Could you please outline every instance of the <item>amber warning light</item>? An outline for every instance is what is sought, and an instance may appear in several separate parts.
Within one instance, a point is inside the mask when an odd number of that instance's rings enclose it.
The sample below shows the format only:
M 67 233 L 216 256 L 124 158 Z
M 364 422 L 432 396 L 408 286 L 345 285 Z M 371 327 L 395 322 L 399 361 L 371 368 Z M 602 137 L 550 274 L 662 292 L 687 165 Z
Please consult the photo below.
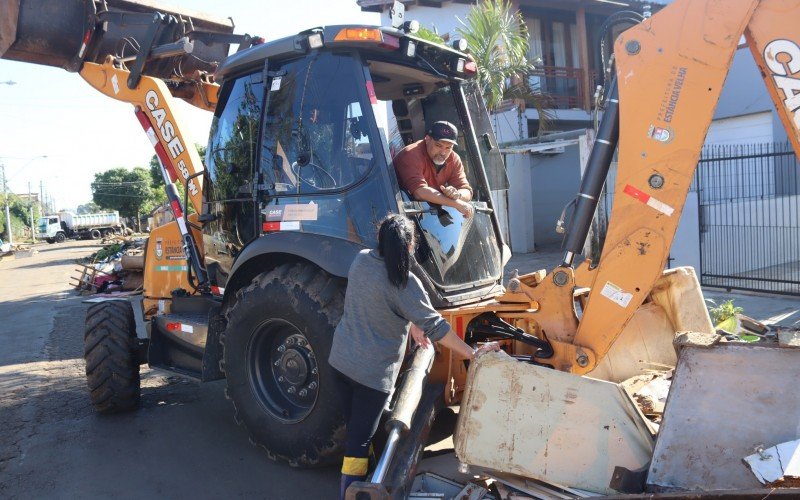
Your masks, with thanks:
M 379 29 L 373 28 L 344 28 L 335 36 L 334 41 L 339 42 L 349 41 L 356 42 L 374 42 L 378 43 L 380 47 L 393 50 L 399 49 L 399 38 L 389 35 L 383 34 Z

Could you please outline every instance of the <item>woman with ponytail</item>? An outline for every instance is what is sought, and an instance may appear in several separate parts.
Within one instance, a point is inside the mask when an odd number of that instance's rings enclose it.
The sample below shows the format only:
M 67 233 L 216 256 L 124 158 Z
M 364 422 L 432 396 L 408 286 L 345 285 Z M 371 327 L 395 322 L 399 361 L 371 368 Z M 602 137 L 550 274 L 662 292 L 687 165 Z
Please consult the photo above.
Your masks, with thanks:
M 340 492 L 342 500 L 348 486 L 353 482 L 366 480 L 371 442 L 383 410 L 394 386 L 405 350 L 409 330 L 421 348 L 430 348 L 430 342 L 437 342 L 461 358 L 470 359 L 484 352 L 500 349 L 496 343 L 486 344 L 474 350 L 459 338 L 448 323 L 432 306 L 419 278 L 410 271 L 416 240 L 415 225 L 404 215 L 393 214 L 386 217 L 379 226 L 377 250 L 362 250 L 354 260 L 349 271 L 343 316 L 335 331 L 329 362 L 333 368 L 342 398 L 347 434 Z

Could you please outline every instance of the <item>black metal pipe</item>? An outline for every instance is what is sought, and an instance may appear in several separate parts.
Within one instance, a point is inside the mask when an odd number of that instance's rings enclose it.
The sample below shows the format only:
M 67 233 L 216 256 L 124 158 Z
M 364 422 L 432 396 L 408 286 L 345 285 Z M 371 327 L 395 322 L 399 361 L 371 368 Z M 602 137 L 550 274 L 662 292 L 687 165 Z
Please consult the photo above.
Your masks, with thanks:
M 575 255 L 581 253 L 593 219 L 602 189 L 607 177 L 610 166 L 619 139 L 619 120 L 618 89 L 616 77 L 611 82 L 605 111 L 586 167 L 578 194 L 574 213 L 570 223 L 566 241 L 566 250 L 562 266 L 572 266 Z

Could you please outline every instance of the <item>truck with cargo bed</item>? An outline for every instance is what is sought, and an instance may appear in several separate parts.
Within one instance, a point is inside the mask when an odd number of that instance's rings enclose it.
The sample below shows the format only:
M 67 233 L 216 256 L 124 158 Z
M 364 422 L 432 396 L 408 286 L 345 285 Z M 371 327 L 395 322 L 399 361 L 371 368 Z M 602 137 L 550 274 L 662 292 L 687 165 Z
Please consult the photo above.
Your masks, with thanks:
M 39 240 L 44 240 L 50 243 L 60 243 L 69 238 L 74 239 L 98 239 L 116 234 L 124 234 L 126 225 L 121 221 L 118 211 L 113 212 L 86 214 L 76 214 L 69 212 L 61 212 L 57 214 L 44 216 L 39 219 L 38 229 L 36 237 Z

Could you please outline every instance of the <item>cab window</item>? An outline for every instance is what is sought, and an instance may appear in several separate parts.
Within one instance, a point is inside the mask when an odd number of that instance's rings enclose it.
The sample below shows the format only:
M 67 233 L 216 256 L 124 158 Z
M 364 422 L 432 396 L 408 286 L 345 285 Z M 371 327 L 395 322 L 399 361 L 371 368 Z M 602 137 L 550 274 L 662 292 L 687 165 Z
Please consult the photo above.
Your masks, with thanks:
M 269 93 L 262 145 L 262 158 L 259 166 L 262 178 L 271 188 L 273 196 L 292 196 L 314 193 L 338 191 L 351 185 L 363 178 L 373 163 L 372 147 L 368 123 L 361 100 L 364 84 L 359 78 L 362 72 L 360 62 L 345 54 L 320 53 L 314 56 L 289 62 L 270 64 Z
M 256 160 L 264 95 L 262 71 L 239 78 L 223 87 L 216 113 L 213 119 L 206 154 L 206 171 L 204 191 L 208 211 L 220 214 L 219 220 L 207 226 L 207 231 L 215 233 L 214 239 L 227 248 L 226 252 L 235 254 L 239 249 L 258 235 L 258 219 L 255 212 L 254 183 L 254 167 Z
M 206 156 L 207 172 L 211 185 L 206 188 L 207 200 L 221 201 L 251 198 L 252 173 L 256 158 L 264 91 L 260 72 L 239 78 L 232 86 L 226 88 L 218 107 L 221 111 L 213 118 Z

